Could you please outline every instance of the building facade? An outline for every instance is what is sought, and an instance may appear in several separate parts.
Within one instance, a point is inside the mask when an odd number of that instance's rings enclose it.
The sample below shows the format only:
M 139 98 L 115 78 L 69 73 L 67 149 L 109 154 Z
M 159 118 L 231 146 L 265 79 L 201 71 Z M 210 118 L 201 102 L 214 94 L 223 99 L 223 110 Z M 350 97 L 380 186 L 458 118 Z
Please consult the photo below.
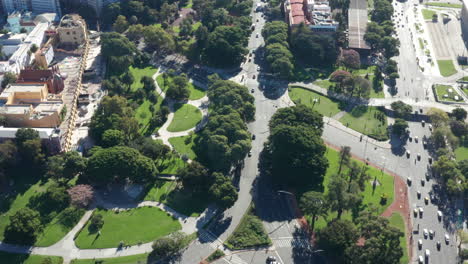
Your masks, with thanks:
M 2 0 L 2 5 L 5 13 L 8 14 L 12 13 L 16 11 L 31 11 L 31 1 L 29 0 Z
M 7 126 L 10 127 L 47 127 L 51 128 L 60 126 L 61 120 L 61 114 L 64 104 L 60 95 L 49 94 L 47 85 L 43 83 L 35 83 L 31 84 L 13 84 L 7 87 L 0 95 L 0 116 L 5 117 Z
M 75 14 L 66 14 L 62 19 L 58 28 L 57 29 L 57 34 L 58 32 L 60 46 L 77 46 L 83 44 L 87 39 L 87 30 L 85 21 L 79 15 Z

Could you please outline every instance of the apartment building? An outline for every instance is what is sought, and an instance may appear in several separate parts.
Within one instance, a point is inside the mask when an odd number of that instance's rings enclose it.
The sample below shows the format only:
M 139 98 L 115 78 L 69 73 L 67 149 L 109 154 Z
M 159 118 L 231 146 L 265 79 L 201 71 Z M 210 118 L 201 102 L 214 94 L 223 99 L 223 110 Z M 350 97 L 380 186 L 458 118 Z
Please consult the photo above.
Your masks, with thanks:
M 303 23 L 310 27 L 314 32 L 321 33 L 331 33 L 335 32 L 340 24 L 332 19 L 332 12 L 328 1 L 324 0 L 286 0 L 284 5 L 285 17 L 286 22 L 292 27 L 298 26 L 299 24 Z

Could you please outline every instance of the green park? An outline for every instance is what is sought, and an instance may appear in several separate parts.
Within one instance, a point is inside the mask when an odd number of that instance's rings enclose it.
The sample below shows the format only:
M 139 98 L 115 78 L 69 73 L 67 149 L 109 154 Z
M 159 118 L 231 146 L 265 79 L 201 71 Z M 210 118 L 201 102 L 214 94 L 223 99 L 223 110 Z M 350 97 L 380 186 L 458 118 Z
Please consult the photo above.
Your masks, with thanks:
M 86 224 L 77 236 L 75 240 L 76 246 L 83 249 L 100 248 L 109 248 L 118 247 L 121 242 L 125 245 L 136 245 L 140 243 L 146 243 L 167 235 L 181 229 L 180 223 L 161 209 L 152 207 L 141 207 L 139 208 L 124 210 L 95 210 L 93 214 L 102 216 L 103 226 L 98 230 L 92 227 L 92 220 Z

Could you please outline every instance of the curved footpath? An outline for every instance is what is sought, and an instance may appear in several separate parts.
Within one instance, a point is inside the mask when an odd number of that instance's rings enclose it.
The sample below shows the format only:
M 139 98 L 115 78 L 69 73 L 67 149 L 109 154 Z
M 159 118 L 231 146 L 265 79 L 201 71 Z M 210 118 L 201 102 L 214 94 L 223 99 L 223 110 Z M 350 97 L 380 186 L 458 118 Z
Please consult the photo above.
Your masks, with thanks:
M 168 106 L 170 113 L 168 114 L 166 122 L 163 125 L 158 131 L 158 135 L 152 135 L 152 139 L 161 139 L 163 143 L 167 145 L 171 148 L 173 147 L 169 142 L 169 138 L 175 137 L 186 136 L 190 134 L 193 130 L 194 132 L 198 131 L 205 126 L 208 120 L 208 109 L 209 101 L 206 95 L 200 99 L 196 100 L 189 100 L 184 102 L 180 102 L 167 98 L 165 93 L 159 86 L 156 79 L 161 73 L 159 69 L 153 76 L 154 81 L 156 86 L 156 91 L 162 98 L 167 100 Z M 202 115 L 202 120 L 194 127 L 190 129 L 184 131 L 176 132 L 169 132 L 167 129 L 172 122 L 174 117 L 175 111 L 174 107 L 176 103 L 182 103 L 189 104 L 196 107 L 201 111 Z

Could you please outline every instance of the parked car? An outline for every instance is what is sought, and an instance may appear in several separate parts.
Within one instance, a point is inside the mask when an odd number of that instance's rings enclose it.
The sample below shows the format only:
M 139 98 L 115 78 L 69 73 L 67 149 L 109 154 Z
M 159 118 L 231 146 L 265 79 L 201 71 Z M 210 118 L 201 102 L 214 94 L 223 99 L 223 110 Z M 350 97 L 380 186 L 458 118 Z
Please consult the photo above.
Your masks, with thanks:
M 419 208 L 419 213 L 421 219 L 423 217 L 423 213 L 424 211 L 422 207 Z
M 410 187 L 412 183 L 412 178 L 410 177 L 408 177 L 407 179 L 407 183 Z
M 423 229 L 423 233 L 425 239 L 426 238 L 428 237 L 428 230 L 427 229 Z
M 421 179 L 421 186 L 425 186 L 425 180 L 423 179 Z
M 440 252 L 441 245 L 440 241 L 437 241 L 436 244 L 437 250 L 439 250 Z
M 429 197 L 426 196 L 424 199 L 425 204 L 428 205 L 429 201 Z
M 429 230 L 429 235 L 430 239 L 433 239 L 434 235 L 435 234 L 433 230 Z
M 406 150 L 407 159 L 408 158 L 410 157 L 410 150 Z
M 424 260 L 422 256 L 419 256 L 418 259 L 418 264 L 423 264 L 424 262 Z
M 422 241 L 420 238 L 418 241 L 418 249 L 421 250 L 422 248 Z
M 442 219 L 443 214 L 442 213 L 441 211 L 437 211 L 437 216 L 439 221 L 443 220 Z
M 431 250 L 427 249 L 425 251 L 425 258 L 428 259 L 430 255 L 430 251 Z
M 450 238 L 448 234 L 445 234 L 445 241 L 447 245 L 449 244 L 450 240 Z
M 417 194 L 417 198 L 420 199 L 421 197 L 421 193 L 418 189 Z

